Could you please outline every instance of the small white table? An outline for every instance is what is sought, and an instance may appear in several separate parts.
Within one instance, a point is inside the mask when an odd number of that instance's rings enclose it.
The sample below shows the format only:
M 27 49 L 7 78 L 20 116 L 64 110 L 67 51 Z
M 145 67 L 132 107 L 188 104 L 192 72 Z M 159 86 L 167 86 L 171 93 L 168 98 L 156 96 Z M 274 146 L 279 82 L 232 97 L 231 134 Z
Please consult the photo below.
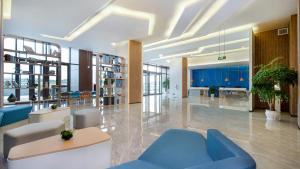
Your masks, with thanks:
M 241 92 L 246 94 L 247 95 L 248 94 L 248 90 L 245 88 L 235 88 L 225 87 L 221 87 L 219 88 L 220 96 L 223 95 L 225 95 L 225 91 L 236 92 Z
M 32 111 L 29 115 L 29 123 L 37 123 L 45 121 L 54 120 L 61 120 L 65 122 L 65 127 L 68 128 L 70 127 L 70 125 L 71 111 L 69 107 L 58 107 L 57 109 L 53 110 L 51 108 L 43 109 L 33 112 Z
M 63 141 L 60 137 L 60 135 L 58 135 L 35 141 L 14 147 L 10 150 L 7 162 L 8 166 L 8 169 L 105 169 L 111 167 L 111 151 L 112 141 L 110 136 L 99 129 L 100 128 L 92 127 L 74 131 L 74 136 L 71 140 L 67 141 Z
M 209 87 L 191 87 L 189 88 L 190 92 L 190 95 L 195 95 L 200 96 L 202 91 L 204 96 L 205 95 L 208 96 Z M 199 93 L 195 94 L 194 93 L 193 91 L 197 91 L 198 89 Z

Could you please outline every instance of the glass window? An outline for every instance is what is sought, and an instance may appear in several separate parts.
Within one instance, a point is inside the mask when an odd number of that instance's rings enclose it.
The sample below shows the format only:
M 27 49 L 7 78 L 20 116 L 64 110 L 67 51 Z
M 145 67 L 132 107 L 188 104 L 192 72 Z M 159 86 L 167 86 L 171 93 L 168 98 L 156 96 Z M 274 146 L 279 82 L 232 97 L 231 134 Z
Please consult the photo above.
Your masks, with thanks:
M 28 47 L 30 51 L 31 50 L 35 51 L 35 45 L 34 41 L 28 40 L 24 40 L 24 50 L 25 52 L 25 47 Z
M 15 42 L 16 44 L 16 39 L 14 38 L 4 38 L 4 49 L 16 50 L 14 49 L 16 49 Z
M 41 54 L 43 54 L 43 44 L 39 42 L 37 42 L 36 45 L 36 53 Z
M 71 63 L 74 64 L 79 64 L 79 50 L 77 49 L 72 48 L 71 51 Z
M 70 58 L 70 52 L 69 48 L 61 48 L 61 62 L 68 63 L 71 61 L 69 60 Z
M 21 39 L 17 39 L 17 50 L 20 51 L 24 51 L 23 44 L 23 40 Z
M 71 65 L 71 72 L 70 87 L 71 91 L 78 91 L 79 89 L 79 66 L 77 65 Z

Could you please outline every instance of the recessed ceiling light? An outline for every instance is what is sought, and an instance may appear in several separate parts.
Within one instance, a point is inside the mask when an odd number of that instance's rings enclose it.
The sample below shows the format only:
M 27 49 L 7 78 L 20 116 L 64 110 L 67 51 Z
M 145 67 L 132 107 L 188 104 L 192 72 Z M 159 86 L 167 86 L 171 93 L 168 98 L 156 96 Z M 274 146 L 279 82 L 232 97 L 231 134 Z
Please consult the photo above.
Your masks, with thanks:
M 114 42 L 112 42 L 111 45 L 115 47 L 117 44 Z

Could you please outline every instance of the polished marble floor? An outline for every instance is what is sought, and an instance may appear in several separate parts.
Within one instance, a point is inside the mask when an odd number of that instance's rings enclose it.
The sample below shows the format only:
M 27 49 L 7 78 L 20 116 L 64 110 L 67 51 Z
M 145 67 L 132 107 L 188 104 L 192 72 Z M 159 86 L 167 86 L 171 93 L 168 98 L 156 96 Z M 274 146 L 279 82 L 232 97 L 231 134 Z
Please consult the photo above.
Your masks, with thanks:
M 171 99 L 165 96 L 146 96 L 142 104 L 120 105 L 112 107 L 106 107 L 102 109 L 103 118 L 101 119 L 102 123 L 100 128 L 111 135 L 113 140 L 112 159 L 112 164 L 116 165 L 131 160 L 136 159 L 146 148 L 166 130 L 170 128 L 183 128 L 196 131 L 206 135 L 205 131 L 209 128 L 215 128 L 220 130 L 252 155 L 256 161 L 259 169 L 296 169 L 300 168 L 300 131 L 297 126 L 295 118 L 291 118 L 288 114 L 283 113 L 283 120 L 279 122 L 266 123 L 263 111 L 259 111 L 251 113 L 248 112 L 248 102 L 247 98 L 234 97 L 226 98 L 215 98 L 213 101 L 206 97 L 193 97 L 181 100 Z

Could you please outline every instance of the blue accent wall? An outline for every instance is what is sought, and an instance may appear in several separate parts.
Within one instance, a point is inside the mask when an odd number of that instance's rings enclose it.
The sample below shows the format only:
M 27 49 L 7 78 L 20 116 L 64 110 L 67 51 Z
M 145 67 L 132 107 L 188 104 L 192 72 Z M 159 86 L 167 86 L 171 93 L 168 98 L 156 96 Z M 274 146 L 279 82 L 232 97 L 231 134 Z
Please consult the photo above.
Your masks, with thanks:
M 209 68 L 205 69 L 201 69 L 191 70 L 191 79 L 193 80 L 192 85 L 192 87 L 207 87 L 211 86 L 220 87 L 236 87 L 245 88 L 249 89 L 249 66 L 228 66 L 230 67 Z M 230 80 L 226 82 L 224 78 L 228 77 Z M 240 81 L 240 77 L 244 77 L 244 81 Z M 201 81 L 202 78 L 205 81 Z

